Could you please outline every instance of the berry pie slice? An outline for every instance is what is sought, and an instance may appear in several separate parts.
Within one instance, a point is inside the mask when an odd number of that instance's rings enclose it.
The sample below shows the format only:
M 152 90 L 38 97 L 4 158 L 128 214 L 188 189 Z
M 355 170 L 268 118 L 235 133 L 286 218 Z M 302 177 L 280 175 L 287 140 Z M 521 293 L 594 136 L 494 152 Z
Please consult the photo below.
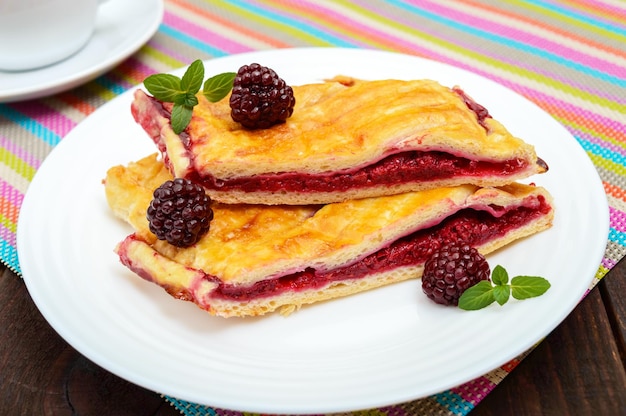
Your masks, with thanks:
M 190 123 L 181 134 L 175 134 L 170 125 L 172 104 L 158 101 L 141 90 L 136 91 L 132 105 L 132 115 L 155 142 L 172 174 L 177 177 L 185 177 L 203 185 L 212 199 L 225 203 L 274 204 L 310 204 L 327 203 L 463 184 L 498 186 L 547 171 L 547 166 L 536 154 L 532 146 L 513 136 L 481 106 L 458 88 L 451 89 L 429 80 L 402 81 L 398 80 L 363 81 L 346 77 L 338 77 L 324 82 L 293 87 L 295 105 L 292 116 L 284 122 L 265 129 L 248 130 L 232 119 L 228 96 L 216 103 L 210 103 L 200 94 Z
M 349 295 L 396 282 L 420 277 L 426 259 L 444 243 L 463 241 L 486 254 L 519 239 L 550 228 L 554 213 L 551 195 L 541 187 L 514 183 L 496 188 L 482 188 L 472 184 L 322 205 L 290 206 L 212 204 L 213 216 L 209 231 L 195 244 L 185 249 L 156 238 L 149 230 L 146 210 L 152 198 L 152 191 L 173 177 L 155 154 L 128 165 L 110 168 L 105 179 L 105 189 L 109 205 L 115 214 L 131 224 L 135 231 L 115 248 L 122 263 L 142 278 L 160 285 L 173 297 L 193 302 L 211 314 L 225 317 L 262 315 L 273 311 L 288 314 L 304 305 Z

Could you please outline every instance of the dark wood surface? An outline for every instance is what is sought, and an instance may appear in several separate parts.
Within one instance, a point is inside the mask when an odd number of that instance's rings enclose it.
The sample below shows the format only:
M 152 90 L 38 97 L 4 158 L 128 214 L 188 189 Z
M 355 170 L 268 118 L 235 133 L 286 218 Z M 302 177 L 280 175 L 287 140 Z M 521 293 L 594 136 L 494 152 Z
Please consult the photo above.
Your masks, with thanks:
M 471 412 L 471 416 L 506 415 L 626 415 L 626 303 L 623 296 L 626 292 L 626 262 L 620 262 L 577 307 L 567 319 L 551 334 Z M 129 383 L 95 365 L 67 344 L 45 321 L 33 303 L 22 280 L 3 267 L 0 272 L 0 415 L 71 415 L 76 416 L 99 415 L 150 415 L 167 416 L 181 414 L 159 395 Z

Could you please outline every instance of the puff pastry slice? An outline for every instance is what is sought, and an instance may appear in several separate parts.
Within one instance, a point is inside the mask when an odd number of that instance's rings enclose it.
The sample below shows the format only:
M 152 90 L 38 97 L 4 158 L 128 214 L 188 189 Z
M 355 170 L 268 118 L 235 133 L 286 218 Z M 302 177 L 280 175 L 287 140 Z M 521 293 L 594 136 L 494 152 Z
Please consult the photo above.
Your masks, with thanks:
M 450 89 L 430 80 L 401 81 L 397 80 L 363 81 L 344 77 L 324 82 L 293 87 L 296 101 L 293 115 L 285 123 L 261 130 L 246 130 L 230 118 L 229 96 L 217 103 L 210 103 L 201 94 L 189 126 L 178 136 L 170 126 L 171 104 L 160 102 L 140 90 L 136 91 L 131 111 L 135 119 L 156 143 L 173 175 L 188 178 L 204 185 L 212 199 L 225 203 L 272 204 L 308 204 L 327 203 L 470 183 L 481 186 L 498 186 L 547 170 L 547 165 L 537 156 L 533 147 L 511 134 L 459 88 Z
M 460 240 L 475 246 L 485 255 L 517 239 L 528 236 L 550 227 L 554 213 L 551 196 L 544 188 L 515 183 L 497 188 L 484 188 L 466 185 L 323 205 L 285 206 L 213 204 L 214 218 L 209 232 L 195 245 L 188 248 L 178 248 L 156 238 L 149 230 L 145 213 L 154 189 L 172 176 L 155 154 L 126 166 L 112 167 L 106 175 L 105 186 L 108 203 L 115 214 L 131 224 L 135 231 L 119 244 L 116 250 L 123 264 L 140 276 L 163 287 L 173 297 L 193 302 L 210 313 L 224 317 L 261 315 L 275 311 L 287 314 L 303 305 L 349 295 L 396 282 L 420 277 L 426 257 L 443 242 Z

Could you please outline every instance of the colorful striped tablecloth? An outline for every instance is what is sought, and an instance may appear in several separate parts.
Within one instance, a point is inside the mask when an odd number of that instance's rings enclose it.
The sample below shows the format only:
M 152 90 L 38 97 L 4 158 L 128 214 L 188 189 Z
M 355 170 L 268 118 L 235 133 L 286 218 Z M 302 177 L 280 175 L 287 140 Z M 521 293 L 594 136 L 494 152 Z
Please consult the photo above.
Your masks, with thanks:
M 16 243 L 16 228 L 21 203 L 30 182 L 43 160 L 71 129 L 100 106 L 155 72 L 166 72 L 188 64 L 195 59 L 207 59 L 249 51 L 291 47 L 326 46 L 381 49 L 415 55 L 450 64 L 490 78 L 530 99 L 564 125 L 586 151 L 600 174 L 609 201 L 611 226 L 605 256 L 590 290 L 626 252 L 626 3 L 621 0 L 366 0 L 335 1 L 317 0 L 165 0 L 164 19 L 155 36 L 135 54 L 109 72 L 78 88 L 37 100 L 0 104 L 0 259 L 16 273 L 20 273 Z M 502 367 L 459 387 L 419 400 L 372 411 L 375 415 L 468 414 L 523 358 L 524 354 Z M 238 412 L 211 408 L 166 397 L 171 403 L 187 415 L 244 415 Z

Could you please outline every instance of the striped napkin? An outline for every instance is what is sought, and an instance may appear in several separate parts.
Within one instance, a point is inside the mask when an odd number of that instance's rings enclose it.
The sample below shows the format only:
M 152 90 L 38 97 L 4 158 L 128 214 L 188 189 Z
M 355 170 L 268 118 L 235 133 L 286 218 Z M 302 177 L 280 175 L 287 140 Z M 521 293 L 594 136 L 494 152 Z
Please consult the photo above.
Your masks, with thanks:
M 619 0 L 449 0 L 377 1 L 257 0 L 239 1 L 165 0 L 165 16 L 157 34 L 140 51 L 106 74 L 76 89 L 38 100 L 0 104 L 0 260 L 16 273 L 20 274 L 15 237 L 20 205 L 30 182 L 43 160 L 73 127 L 103 104 L 157 72 L 166 72 L 188 64 L 195 59 L 207 59 L 249 51 L 291 47 L 326 46 L 381 49 L 415 55 L 450 64 L 490 78 L 530 99 L 566 127 L 588 154 L 600 174 L 610 205 L 610 230 L 606 253 L 591 288 L 626 254 L 626 161 L 626 3 Z M 466 415 L 524 358 L 524 354 L 500 368 L 461 386 L 420 400 L 352 414 L 393 415 Z M 217 415 L 244 416 L 239 412 L 212 408 L 165 397 L 185 415 Z

